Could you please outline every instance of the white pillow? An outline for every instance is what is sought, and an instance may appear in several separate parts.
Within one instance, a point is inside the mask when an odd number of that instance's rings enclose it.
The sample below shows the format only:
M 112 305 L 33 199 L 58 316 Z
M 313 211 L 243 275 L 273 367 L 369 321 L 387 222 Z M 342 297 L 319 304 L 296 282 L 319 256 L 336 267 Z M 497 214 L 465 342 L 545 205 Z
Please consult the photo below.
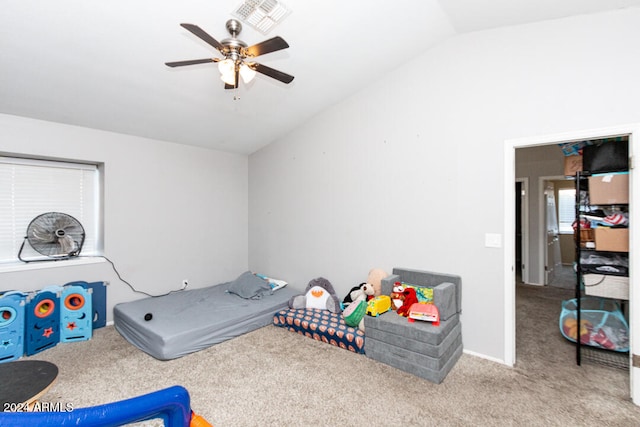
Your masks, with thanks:
M 289 283 L 283 280 L 275 279 L 274 279 L 261 274 L 257 274 L 255 275 L 267 281 L 271 287 L 272 291 L 275 291 L 286 286 Z

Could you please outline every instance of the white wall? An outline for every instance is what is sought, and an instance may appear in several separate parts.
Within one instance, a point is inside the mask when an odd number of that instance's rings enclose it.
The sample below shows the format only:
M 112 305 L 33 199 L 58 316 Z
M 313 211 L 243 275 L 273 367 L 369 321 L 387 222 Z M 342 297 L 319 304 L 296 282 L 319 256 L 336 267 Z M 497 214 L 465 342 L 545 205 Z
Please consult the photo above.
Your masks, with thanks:
M 412 267 L 459 274 L 463 280 L 463 339 L 466 350 L 505 361 L 503 249 L 485 248 L 485 233 L 503 233 L 504 142 L 508 139 L 636 122 L 640 116 L 640 84 L 640 10 L 631 9 L 457 36 L 422 55 L 374 85 L 320 115 L 281 140 L 249 157 L 249 266 L 288 279 L 300 288 L 317 275 L 329 278 L 342 298 L 349 288 L 365 278 L 370 268 Z
M 137 289 L 155 295 L 179 289 L 184 278 L 189 279 L 191 287 L 195 288 L 231 280 L 247 269 L 248 249 L 248 185 L 246 156 L 83 128 L 0 114 L 1 141 L 0 152 L 78 160 L 104 163 L 104 241 L 105 255 L 114 262 L 122 277 Z M 142 297 L 118 279 L 108 263 L 0 273 L 0 291 L 11 289 L 30 291 L 54 284 L 61 285 L 71 281 L 109 281 L 108 296 L 108 321 L 112 320 L 112 308 L 115 303 Z

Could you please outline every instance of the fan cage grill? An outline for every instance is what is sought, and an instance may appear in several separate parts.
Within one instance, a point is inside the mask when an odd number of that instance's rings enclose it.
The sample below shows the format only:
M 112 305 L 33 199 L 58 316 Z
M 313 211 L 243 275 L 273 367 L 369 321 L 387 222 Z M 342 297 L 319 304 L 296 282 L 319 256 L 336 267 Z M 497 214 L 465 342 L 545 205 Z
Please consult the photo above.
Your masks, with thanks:
M 28 225 L 25 239 L 36 252 L 49 258 L 60 259 L 66 259 L 71 257 L 78 256 L 84 243 L 85 235 L 85 230 L 79 221 L 70 215 L 58 212 L 48 212 L 35 217 Z M 26 261 L 20 256 L 24 247 L 24 241 L 23 246 L 20 248 L 19 259 Z

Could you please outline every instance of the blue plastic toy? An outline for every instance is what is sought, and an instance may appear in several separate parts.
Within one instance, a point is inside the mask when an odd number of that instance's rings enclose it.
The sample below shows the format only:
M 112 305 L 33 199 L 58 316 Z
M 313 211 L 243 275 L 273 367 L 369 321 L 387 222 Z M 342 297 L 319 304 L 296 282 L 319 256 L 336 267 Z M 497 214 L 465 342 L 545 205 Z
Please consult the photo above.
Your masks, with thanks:
M 191 425 L 208 426 L 211 425 L 192 412 L 190 408 L 190 398 L 187 390 L 181 386 L 174 386 L 168 388 L 122 401 L 91 407 L 74 409 L 69 412 L 32 412 L 12 413 L 4 412 L 0 413 L 0 425 L 14 426 L 25 425 L 32 427 L 57 426 L 64 425 L 75 426 L 112 427 L 154 419 L 162 419 L 166 427 L 187 427 Z M 199 419 L 196 424 L 194 419 Z
M 11 291 L 0 296 L 0 362 L 6 362 L 19 359 L 24 353 L 25 296 L 25 295 L 19 292 Z
M 93 312 L 92 316 L 93 326 L 93 330 L 106 326 L 106 302 L 107 296 L 106 291 L 107 287 L 107 283 L 102 281 L 96 282 L 75 281 L 66 284 L 65 286 L 82 286 L 91 291 L 92 306 Z
M 39 291 L 27 297 L 27 304 L 25 310 L 26 317 L 25 334 L 25 354 L 30 356 L 55 346 L 59 343 L 60 335 L 60 300 L 59 296 L 62 288 L 58 286 L 50 286 Z
M 91 291 L 82 286 L 64 286 L 61 294 L 60 315 L 60 342 L 72 342 L 88 340 L 92 337 L 92 323 L 93 317 Z

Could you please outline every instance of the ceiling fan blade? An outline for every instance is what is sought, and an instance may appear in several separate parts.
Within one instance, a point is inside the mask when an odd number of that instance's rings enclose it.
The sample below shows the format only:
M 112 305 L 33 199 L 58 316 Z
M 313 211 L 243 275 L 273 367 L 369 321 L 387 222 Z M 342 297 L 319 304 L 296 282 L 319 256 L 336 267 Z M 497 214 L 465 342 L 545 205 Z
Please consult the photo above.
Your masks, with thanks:
M 164 64 L 170 67 L 176 67 L 190 65 L 200 64 L 205 63 L 216 62 L 220 61 L 216 58 L 208 58 L 204 59 L 189 60 L 172 62 L 167 62 Z
M 285 40 L 278 36 L 269 39 L 264 41 L 260 43 L 250 46 L 245 49 L 247 56 L 251 57 L 255 57 L 276 51 L 288 48 L 289 46 Z
M 225 48 L 223 45 L 207 33 L 198 26 L 193 24 L 181 23 L 180 25 L 198 37 L 218 50 L 218 51 L 223 52 Z
M 256 71 L 270 77 L 280 81 L 287 84 L 294 80 L 295 77 L 280 71 L 258 63 L 250 63 L 250 67 Z

